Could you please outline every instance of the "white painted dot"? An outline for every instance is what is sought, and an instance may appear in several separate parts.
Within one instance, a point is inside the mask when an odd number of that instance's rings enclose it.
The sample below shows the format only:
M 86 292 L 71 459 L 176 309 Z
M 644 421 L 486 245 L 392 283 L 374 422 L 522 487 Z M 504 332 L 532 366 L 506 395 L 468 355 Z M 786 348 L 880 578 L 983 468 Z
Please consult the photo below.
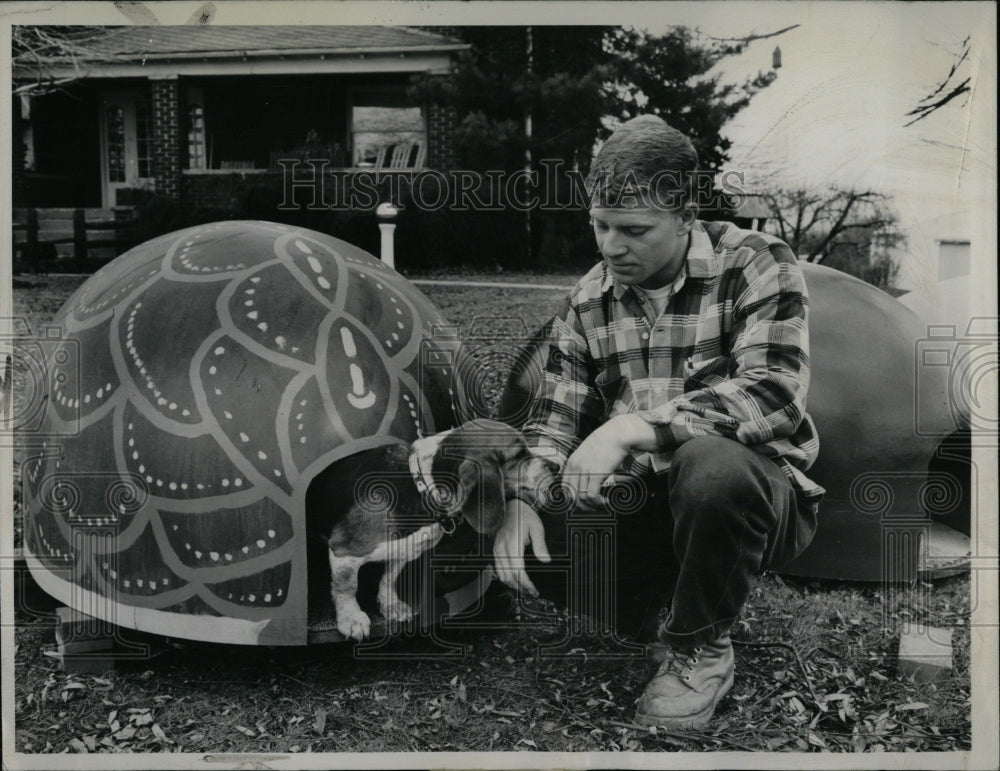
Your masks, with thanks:
M 392 337 L 394 341 L 398 341 L 400 339 L 398 334 L 394 333 L 393 332 Z
M 244 554 L 247 554 L 249 551 L 249 546 L 243 546 L 242 549 L 241 549 Z
M 306 441 L 307 441 L 305 436 L 301 436 L 303 437 L 300 437 L 300 443 L 306 443 Z
M 187 490 L 189 487 L 188 483 L 184 482 L 182 482 L 180 486 L 181 490 Z
M 325 277 L 321 276 L 317 278 L 317 284 L 325 290 L 329 290 L 331 287 L 330 283 Z
M 149 586 L 150 590 L 156 591 L 157 583 L 154 581 L 150 581 Z
M 88 393 L 84 398 L 84 403 L 89 403 L 91 399 L 91 397 Z
M 128 446 L 130 447 L 134 447 L 135 445 L 135 440 L 134 438 L 130 438 L 128 442 Z
M 249 436 L 245 433 L 241 432 L 239 435 L 241 440 L 244 442 L 248 442 L 249 440 Z
M 267 533 L 269 537 L 273 539 L 276 535 L 276 531 L 272 530 L 274 529 L 269 529 Z
M 247 307 L 250 307 L 254 305 L 254 301 L 252 299 L 244 301 L 244 305 Z
M 123 584 L 125 588 L 129 588 L 131 584 L 130 580 L 126 579 L 123 582 Z
M 246 314 L 246 317 L 252 320 L 256 320 L 259 316 L 258 311 L 255 310 Z
M 267 332 L 268 326 L 267 322 L 262 322 L 256 326 L 263 332 Z
M 272 596 L 270 593 L 266 593 L 264 597 L 264 601 L 267 602 L 271 602 Z
M 236 478 L 234 481 L 234 485 L 237 487 L 241 487 L 244 481 L 240 478 Z
M 145 468 L 143 464 L 140 464 L 138 468 L 138 470 L 140 474 L 145 473 Z
M 195 557 L 199 559 L 202 557 L 202 552 L 198 550 L 195 550 L 194 553 Z
M 168 409 L 172 411 L 176 410 L 178 405 L 174 402 L 172 402 L 168 405 Z
M 225 553 L 227 554 L 224 554 L 224 558 L 228 561 L 232 561 L 233 559 L 233 555 L 229 553 Z
M 157 404 L 161 406 L 163 406 L 167 404 L 167 400 L 166 399 L 161 397 L 157 400 Z
M 199 490 L 203 490 L 205 489 L 205 485 L 202 483 L 198 483 L 197 482 L 196 487 Z
M 282 475 L 281 471 L 278 469 L 273 469 L 273 473 L 275 477 L 279 477 L 279 479 Z
M 229 479 L 223 479 L 220 484 L 224 487 L 228 487 L 230 483 Z
M 190 411 L 188 409 L 184 409 L 182 412 L 183 417 L 184 416 L 188 416 L 190 415 Z
M 157 487 L 163 487 L 164 483 L 163 480 L 159 479 L 157 479 L 156 482 Z
M 142 588 L 144 584 L 143 578 L 142 580 L 141 578 L 136 580 L 136 583 L 137 587 Z
M 253 594 L 248 595 L 248 599 L 250 602 L 254 602 L 256 598 L 257 597 Z
M 134 460 L 138 460 L 139 454 L 136 450 L 132 454 L 132 459 Z
M 154 479 L 152 476 L 148 475 L 145 478 L 148 484 L 149 483 L 153 483 Z
M 281 597 L 283 594 L 283 589 L 279 589 L 277 592 L 277 597 Z
M 222 394 L 221 390 L 219 388 L 215 388 L 214 391 L 215 395 L 221 396 Z M 228 414 L 227 417 L 229 417 Z
M 266 460 L 268 456 L 267 455 L 264 451 L 259 451 L 258 454 L 258 458 L 261 460 Z
M 214 351 L 215 355 L 221 355 L 225 352 L 225 348 L 221 346 L 214 348 Z
M 300 240 L 296 240 L 295 243 L 296 247 L 307 254 L 311 254 L 311 250 L 305 243 Z
M 177 490 L 178 486 L 176 482 L 171 482 L 169 485 L 169 489 L 173 491 Z
M 310 267 L 316 274 L 321 274 L 323 269 L 322 266 L 319 262 L 315 257 L 308 257 L 307 261 Z
M 210 375 L 214 375 L 217 373 L 217 369 L 214 365 L 209 368 L 209 373 Z
M 213 562 L 214 561 L 218 561 L 220 557 L 219 553 L 213 551 L 209 555 Z
M 104 389 L 102 388 L 97 390 L 97 398 L 103 398 Z
M 397 326 L 399 329 L 403 329 L 404 328 L 404 324 L 401 322 L 397 321 Z
M 251 295 L 255 294 L 255 289 L 251 288 L 249 288 L 245 290 L 245 294 L 250 295 Z
M 266 542 L 261 539 L 256 541 L 256 543 L 257 547 L 262 549 L 266 546 Z

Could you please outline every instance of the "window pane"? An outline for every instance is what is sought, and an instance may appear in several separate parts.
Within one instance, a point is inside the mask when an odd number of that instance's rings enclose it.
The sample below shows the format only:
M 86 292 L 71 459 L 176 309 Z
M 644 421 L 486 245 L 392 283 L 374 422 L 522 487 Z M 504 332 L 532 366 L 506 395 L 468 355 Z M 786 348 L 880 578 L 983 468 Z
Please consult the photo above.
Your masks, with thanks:
M 355 105 L 353 113 L 353 128 L 355 132 L 366 131 L 423 131 L 424 125 L 422 113 L 420 107 L 405 107 L 361 106 Z
M 124 113 L 122 107 L 113 105 L 108 108 L 106 119 L 107 123 L 107 142 L 108 178 L 110 182 L 125 182 L 125 150 L 124 127 Z
M 141 100 L 136 105 L 137 156 L 138 166 L 138 177 L 143 178 L 153 178 L 153 131 L 151 103 L 147 100 Z
M 188 141 L 189 169 L 207 169 L 205 147 L 205 124 L 203 107 L 198 104 L 189 106 L 189 126 Z

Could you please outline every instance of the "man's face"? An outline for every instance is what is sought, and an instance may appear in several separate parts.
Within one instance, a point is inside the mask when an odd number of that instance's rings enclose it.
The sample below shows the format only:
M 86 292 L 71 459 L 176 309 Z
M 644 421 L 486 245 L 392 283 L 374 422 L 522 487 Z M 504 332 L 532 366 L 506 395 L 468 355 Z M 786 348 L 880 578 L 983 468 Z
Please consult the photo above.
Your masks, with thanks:
M 646 205 L 626 208 L 613 208 L 591 207 L 590 213 L 598 248 L 613 277 L 621 283 L 648 289 L 656 289 L 671 283 L 681 270 L 687 251 L 690 229 L 696 215 L 692 210 L 672 211 Z

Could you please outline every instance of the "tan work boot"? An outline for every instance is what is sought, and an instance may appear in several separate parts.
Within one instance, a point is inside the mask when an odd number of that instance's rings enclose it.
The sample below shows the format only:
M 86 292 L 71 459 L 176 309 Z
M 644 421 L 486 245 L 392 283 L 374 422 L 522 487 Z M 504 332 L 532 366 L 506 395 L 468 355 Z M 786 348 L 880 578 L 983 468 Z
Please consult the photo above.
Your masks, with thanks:
M 685 650 L 660 644 L 651 646 L 648 652 L 649 657 L 662 660 L 656 674 L 646 688 L 637 705 L 635 722 L 642 725 L 652 725 L 670 728 L 694 728 L 703 726 L 710 720 L 718 703 L 733 685 L 734 665 L 733 649 L 728 634 L 714 641 L 689 650 Z

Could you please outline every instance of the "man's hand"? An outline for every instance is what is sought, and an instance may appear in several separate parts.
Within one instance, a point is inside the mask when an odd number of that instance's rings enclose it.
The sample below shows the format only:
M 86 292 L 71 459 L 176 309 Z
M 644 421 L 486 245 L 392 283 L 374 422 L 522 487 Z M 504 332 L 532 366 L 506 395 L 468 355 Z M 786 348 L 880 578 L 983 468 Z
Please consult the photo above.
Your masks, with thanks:
M 524 564 L 525 547 L 530 543 L 533 553 L 538 560 L 546 563 L 551 560 L 545 541 L 544 526 L 539 516 L 530 505 L 519 499 L 512 499 L 507 504 L 505 519 L 494 538 L 494 560 L 498 578 L 506 585 L 533 596 L 538 596 L 538 591 L 528 576 Z
M 606 479 L 615 471 L 630 452 L 640 450 L 653 451 L 657 449 L 655 433 L 653 427 L 639 416 L 628 414 L 613 418 L 590 434 L 569 458 L 562 472 L 563 483 L 578 491 L 577 505 L 584 510 L 595 510 L 606 504 L 601 488 Z

